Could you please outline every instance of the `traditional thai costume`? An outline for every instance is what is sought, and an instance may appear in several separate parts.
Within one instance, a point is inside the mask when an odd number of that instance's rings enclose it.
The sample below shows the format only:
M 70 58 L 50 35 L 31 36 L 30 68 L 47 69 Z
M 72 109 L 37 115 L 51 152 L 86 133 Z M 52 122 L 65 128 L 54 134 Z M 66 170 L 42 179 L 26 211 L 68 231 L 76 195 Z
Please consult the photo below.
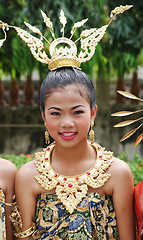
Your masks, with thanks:
M 85 239 L 119 239 L 118 231 L 115 212 L 113 204 L 112 196 L 107 195 L 103 196 L 96 192 L 96 188 L 103 186 L 110 177 L 106 172 L 113 162 L 112 152 L 107 151 L 98 144 L 88 142 L 95 149 L 97 157 L 94 166 L 86 172 L 82 174 L 74 176 L 64 176 L 59 174 L 54 171 L 51 165 L 50 160 L 53 149 L 54 151 L 55 144 L 53 143 L 41 152 L 35 154 L 37 160 L 35 163 L 36 167 L 40 174 L 35 178 L 44 190 L 50 190 L 55 189 L 55 193 L 43 193 L 39 195 L 38 194 L 35 215 L 35 221 L 32 227 L 26 231 L 18 233 L 17 237 L 22 238 L 27 236 L 31 236 L 30 239 L 38 240 L 47 239 L 66 239 L 64 240 L 76 239 L 80 240 Z M 88 187 L 92 187 L 94 192 L 88 194 Z

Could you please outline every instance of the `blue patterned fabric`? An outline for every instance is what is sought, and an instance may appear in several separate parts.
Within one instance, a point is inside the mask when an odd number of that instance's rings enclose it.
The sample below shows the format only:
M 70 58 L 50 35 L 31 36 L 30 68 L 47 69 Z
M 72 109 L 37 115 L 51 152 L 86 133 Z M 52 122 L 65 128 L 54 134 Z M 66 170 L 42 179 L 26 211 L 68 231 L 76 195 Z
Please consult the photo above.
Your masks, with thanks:
M 48 194 L 44 193 L 39 195 L 37 199 L 37 205 L 35 219 L 37 225 L 37 229 L 32 235 L 31 239 L 40 240 L 54 240 L 54 239 L 58 240 L 62 239 L 66 240 L 70 240 L 74 239 L 81 240 L 91 239 L 95 240 L 100 239 L 98 240 L 109 239 L 119 239 L 118 231 L 117 226 L 114 208 L 113 209 L 113 204 L 112 197 L 107 195 L 102 197 L 97 193 L 91 193 L 86 195 L 72 214 L 68 213 L 62 203 L 58 199 L 56 194 Z
M 5 197 L 3 192 L 1 188 L 0 189 L 0 240 L 6 240 L 6 236 L 5 221 Z

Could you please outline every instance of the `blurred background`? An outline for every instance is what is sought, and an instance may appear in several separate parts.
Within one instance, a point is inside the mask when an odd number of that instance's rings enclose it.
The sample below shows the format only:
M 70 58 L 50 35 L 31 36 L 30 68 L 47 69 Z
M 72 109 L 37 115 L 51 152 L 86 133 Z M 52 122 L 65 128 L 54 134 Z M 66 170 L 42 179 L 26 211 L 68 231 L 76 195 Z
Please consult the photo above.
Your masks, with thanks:
M 125 118 L 112 117 L 111 113 L 126 110 L 134 111 L 142 108 L 141 103 L 136 100 L 127 99 L 117 93 L 117 90 L 127 91 L 143 99 L 143 1 L 137 0 L 72 0 L 11 0 L 0 0 L 0 20 L 9 24 L 18 26 L 28 31 L 27 27 L 22 23 L 25 21 L 39 28 L 46 38 L 52 38 L 44 22 L 39 9 L 43 10 L 52 21 L 56 37 L 61 36 L 59 17 L 62 8 L 67 18 L 67 24 L 65 28 L 65 36 L 69 38 L 71 29 L 74 23 L 83 19 L 89 18 L 85 25 L 77 30 L 74 36 L 76 40 L 83 29 L 98 28 L 108 23 L 110 19 L 110 13 L 116 6 L 125 5 L 133 5 L 133 8 L 117 16 L 115 21 L 108 28 L 102 40 L 97 47 L 94 56 L 91 60 L 81 65 L 81 69 L 87 73 L 93 81 L 96 89 L 96 99 L 98 107 L 98 111 L 95 123 L 95 141 L 110 150 L 114 152 L 115 156 L 124 156 L 129 161 L 133 161 L 136 155 L 139 159 L 143 159 L 143 140 L 137 147 L 133 148 L 134 143 L 139 135 L 142 133 L 142 128 L 124 142 L 120 143 L 120 139 L 133 128 L 133 125 L 123 128 L 113 128 L 114 125 L 121 121 L 128 119 L 133 119 L 133 116 Z M 39 151 L 45 146 L 43 121 L 41 117 L 39 102 L 39 93 L 41 84 L 48 73 L 48 65 L 37 62 L 31 54 L 29 49 L 17 35 L 13 29 L 8 30 L 7 39 L 0 51 L 0 154 L 34 154 L 34 152 Z M 0 30 L 0 39 L 4 38 L 3 31 Z

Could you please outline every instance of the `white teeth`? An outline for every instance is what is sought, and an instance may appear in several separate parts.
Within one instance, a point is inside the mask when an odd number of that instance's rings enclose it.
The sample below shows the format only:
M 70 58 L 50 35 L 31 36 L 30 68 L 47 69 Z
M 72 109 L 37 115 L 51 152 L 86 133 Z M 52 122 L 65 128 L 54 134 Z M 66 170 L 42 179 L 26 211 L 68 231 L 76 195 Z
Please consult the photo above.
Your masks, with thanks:
M 67 136 L 71 136 L 75 134 L 73 133 L 62 133 L 62 135 Z

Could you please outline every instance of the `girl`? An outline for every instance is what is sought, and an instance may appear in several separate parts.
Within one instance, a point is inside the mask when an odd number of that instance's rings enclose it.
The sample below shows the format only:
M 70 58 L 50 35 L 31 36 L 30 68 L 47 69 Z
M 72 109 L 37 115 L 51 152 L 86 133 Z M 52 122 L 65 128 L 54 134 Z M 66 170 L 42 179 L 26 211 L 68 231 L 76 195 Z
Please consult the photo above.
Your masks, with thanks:
M 68 67 L 63 67 L 50 72 L 47 76 L 41 87 L 40 99 L 41 103 L 41 114 L 49 133 L 54 140 L 54 142 L 41 152 L 36 154 L 36 160 L 27 163 L 21 167 L 16 177 L 16 198 L 20 211 L 23 225 L 21 229 L 17 234 L 17 238 L 34 239 L 106 239 L 134 240 L 133 192 L 134 188 L 133 180 L 131 171 L 126 163 L 114 157 L 111 152 L 108 152 L 98 144 L 88 140 L 87 135 L 91 125 L 92 127 L 97 111 L 97 107 L 95 101 L 95 90 L 91 80 L 86 74 L 76 68 Z M 93 134 L 93 130 L 89 133 Z
M 15 177 L 17 170 L 14 164 L 11 162 L 7 160 L 3 159 L 0 158 L 0 239 L 3 240 L 10 240 L 14 239 L 12 227 L 9 216 L 11 215 L 11 208 L 12 198 L 14 194 L 14 185 Z M 6 222 L 6 227 L 5 225 Z

